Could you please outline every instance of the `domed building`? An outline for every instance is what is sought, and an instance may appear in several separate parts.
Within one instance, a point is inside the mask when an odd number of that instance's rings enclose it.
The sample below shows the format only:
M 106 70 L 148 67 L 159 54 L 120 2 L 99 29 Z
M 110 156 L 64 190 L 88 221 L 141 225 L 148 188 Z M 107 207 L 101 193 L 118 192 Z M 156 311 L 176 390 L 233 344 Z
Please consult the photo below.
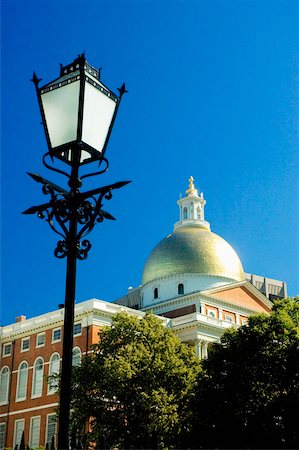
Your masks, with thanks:
M 155 247 L 146 260 L 140 287 L 130 288 L 125 296 L 113 303 L 94 298 L 75 305 L 73 352 L 72 365 L 80 364 L 81 356 L 88 354 L 92 345 L 98 341 L 98 332 L 103 326 L 110 325 L 115 314 L 123 311 L 141 319 L 148 310 L 160 316 L 165 326 L 173 329 L 183 341 L 193 344 L 199 357 L 207 357 L 208 343 L 217 341 L 225 329 L 242 325 L 250 315 L 256 312 L 269 312 L 272 305 L 271 298 L 287 296 L 285 282 L 244 273 L 240 259 L 233 249 L 223 238 L 212 232 L 204 214 L 205 200 L 203 194 L 198 192 L 191 176 L 186 195 L 178 200 L 179 220 L 174 226 L 174 230 Z M 57 433 L 56 414 L 59 399 L 56 391 L 51 384 L 49 376 L 59 372 L 59 363 L 62 353 L 62 341 L 64 318 L 64 309 L 60 309 L 27 319 L 25 315 L 19 316 L 14 323 L 0 328 L 2 347 L 0 358 L 0 417 L 0 448 L 14 448 L 21 445 L 23 433 L 25 441 L 33 449 L 42 445 L 50 448 Z
M 199 193 L 194 184 L 194 178 L 190 177 L 186 195 L 178 200 L 179 212 L 179 221 L 175 223 L 173 232 L 164 238 L 152 251 L 146 261 L 143 272 L 141 285 L 135 289 L 129 288 L 127 295 L 117 300 L 116 303 L 132 308 L 144 311 L 150 310 L 154 313 L 171 319 L 169 326 L 176 330 L 183 341 L 193 342 L 196 346 L 198 355 L 202 357 L 206 356 L 208 342 L 218 340 L 225 329 L 231 326 L 238 326 L 246 322 L 249 315 L 258 312 L 270 312 L 272 303 L 263 292 L 257 288 L 252 277 L 245 273 L 241 262 L 237 254 L 228 242 L 218 235 L 212 232 L 209 224 L 205 219 L 204 209 L 206 202 L 203 193 Z

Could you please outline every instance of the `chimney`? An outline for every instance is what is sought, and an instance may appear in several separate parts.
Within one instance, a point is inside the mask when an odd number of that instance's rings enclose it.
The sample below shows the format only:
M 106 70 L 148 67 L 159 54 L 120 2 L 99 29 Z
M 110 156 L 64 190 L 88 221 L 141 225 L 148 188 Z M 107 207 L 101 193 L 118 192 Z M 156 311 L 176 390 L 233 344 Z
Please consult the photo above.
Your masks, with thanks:
M 16 318 L 16 323 L 25 321 L 26 320 L 26 316 L 22 315 L 21 315 L 17 317 Z

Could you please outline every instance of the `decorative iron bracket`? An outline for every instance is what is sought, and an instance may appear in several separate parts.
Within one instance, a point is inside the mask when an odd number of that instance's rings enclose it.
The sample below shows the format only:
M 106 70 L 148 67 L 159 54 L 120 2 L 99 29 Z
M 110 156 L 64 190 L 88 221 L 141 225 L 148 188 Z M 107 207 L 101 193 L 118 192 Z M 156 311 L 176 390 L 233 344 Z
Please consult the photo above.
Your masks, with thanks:
M 127 185 L 131 181 L 122 181 L 85 192 L 80 192 L 79 189 L 69 192 L 48 180 L 44 179 L 39 175 L 28 173 L 28 175 L 36 181 L 43 184 L 42 191 L 45 195 L 50 195 L 50 201 L 40 205 L 31 207 L 24 211 L 23 214 L 37 214 L 38 218 L 46 220 L 53 231 L 62 237 L 58 242 L 53 254 L 58 258 L 63 258 L 67 256 L 72 242 L 68 226 L 72 217 L 75 215 L 78 227 L 76 238 L 77 258 L 81 260 L 86 259 L 91 246 L 90 240 L 83 238 L 89 234 L 97 223 L 101 222 L 105 219 L 112 220 L 116 220 L 110 213 L 102 209 L 104 199 L 109 200 L 113 197 L 112 191 Z

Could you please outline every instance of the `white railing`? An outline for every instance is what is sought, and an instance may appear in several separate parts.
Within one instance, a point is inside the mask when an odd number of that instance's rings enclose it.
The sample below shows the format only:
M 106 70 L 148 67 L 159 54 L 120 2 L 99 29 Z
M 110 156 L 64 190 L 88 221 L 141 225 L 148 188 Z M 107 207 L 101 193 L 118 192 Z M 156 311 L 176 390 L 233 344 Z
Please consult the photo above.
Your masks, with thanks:
M 179 317 L 175 318 L 174 317 L 171 321 L 173 327 L 184 325 L 185 325 L 191 322 L 196 322 L 208 324 L 223 328 L 228 328 L 232 326 L 236 326 L 236 324 L 231 322 L 216 318 L 200 313 L 192 313 L 190 314 Z

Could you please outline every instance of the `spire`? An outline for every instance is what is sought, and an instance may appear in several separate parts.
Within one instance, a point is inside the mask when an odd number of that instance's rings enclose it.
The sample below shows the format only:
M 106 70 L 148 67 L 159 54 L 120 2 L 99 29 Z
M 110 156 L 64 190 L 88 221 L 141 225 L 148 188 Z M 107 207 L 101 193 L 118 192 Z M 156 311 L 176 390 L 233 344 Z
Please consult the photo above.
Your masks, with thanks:
M 181 198 L 176 202 L 179 206 L 180 212 L 180 218 L 179 222 L 175 222 L 174 229 L 184 226 L 196 226 L 210 230 L 210 224 L 204 220 L 204 207 L 206 203 L 202 192 L 198 195 L 198 189 L 195 188 L 194 179 L 191 175 L 189 178 L 189 187 L 186 191 L 186 197 Z

